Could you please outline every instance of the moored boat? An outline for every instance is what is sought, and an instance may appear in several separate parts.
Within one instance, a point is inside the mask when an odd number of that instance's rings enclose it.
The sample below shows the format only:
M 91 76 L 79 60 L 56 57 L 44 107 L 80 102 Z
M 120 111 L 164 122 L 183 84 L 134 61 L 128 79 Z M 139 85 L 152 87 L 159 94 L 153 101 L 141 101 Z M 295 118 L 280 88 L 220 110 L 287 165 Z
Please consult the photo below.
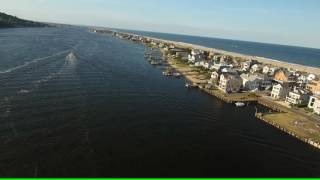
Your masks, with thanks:
M 244 107 L 246 104 L 242 102 L 238 102 L 234 104 L 238 107 Z
M 176 72 L 177 73 L 173 73 L 173 76 L 178 78 L 182 76 L 180 73 Z
M 187 82 L 185 85 L 186 88 L 197 88 L 198 86 L 194 84 Z

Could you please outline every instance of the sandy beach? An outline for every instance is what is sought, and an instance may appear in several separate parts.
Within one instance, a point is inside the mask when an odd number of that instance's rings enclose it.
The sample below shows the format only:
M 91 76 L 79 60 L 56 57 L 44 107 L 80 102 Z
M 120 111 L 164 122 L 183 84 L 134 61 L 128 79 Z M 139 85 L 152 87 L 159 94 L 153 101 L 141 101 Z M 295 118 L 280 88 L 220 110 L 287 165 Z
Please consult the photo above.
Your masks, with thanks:
M 282 61 L 268 58 L 252 56 L 233 52 L 226 51 L 218 49 L 206 47 L 198 45 L 187 43 L 174 41 L 161 39 L 151 37 L 147 36 L 144 36 L 144 37 L 154 41 L 165 43 L 167 43 L 175 45 L 176 47 L 187 48 L 197 49 L 201 50 L 206 51 L 228 55 L 234 57 L 238 57 L 244 59 L 248 59 L 256 60 L 264 64 L 273 66 L 280 67 L 290 68 L 297 71 L 306 72 L 314 74 L 320 76 L 320 68 L 318 67 L 314 67 L 308 66 L 292 63 Z

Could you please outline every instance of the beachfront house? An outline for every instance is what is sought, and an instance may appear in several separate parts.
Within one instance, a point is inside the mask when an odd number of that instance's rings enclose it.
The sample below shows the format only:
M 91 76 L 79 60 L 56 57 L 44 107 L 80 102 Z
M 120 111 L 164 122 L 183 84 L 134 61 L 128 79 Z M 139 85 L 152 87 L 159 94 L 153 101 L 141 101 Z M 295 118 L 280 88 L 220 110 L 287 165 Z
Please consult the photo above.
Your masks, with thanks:
M 265 74 L 270 74 L 271 67 L 268 65 L 267 65 L 263 67 L 262 73 Z
M 271 95 L 272 98 L 277 100 L 281 99 L 285 99 L 287 95 L 289 92 L 289 86 L 286 84 L 276 84 L 278 85 L 274 85 L 272 90 Z
M 303 75 L 299 75 L 297 79 L 297 83 L 300 84 L 307 84 L 308 82 L 307 76 Z
M 213 72 L 212 72 L 210 80 L 208 82 L 209 85 L 211 85 L 211 87 L 215 85 L 217 85 L 217 84 L 219 80 L 220 75 L 219 74 L 219 73 L 215 71 Z
M 243 80 L 243 89 L 248 91 L 257 90 L 263 89 L 264 90 L 272 87 L 272 82 L 270 78 L 266 75 L 260 74 L 242 74 L 241 77 Z
M 211 78 L 211 79 L 218 80 L 220 76 L 220 74 L 218 72 L 214 71 L 213 73 L 212 71 Z
M 226 67 L 222 69 L 220 69 L 222 70 L 218 72 L 225 73 L 238 74 L 237 70 L 234 69 L 230 67 Z
M 227 93 L 233 93 L 240 92 L 242 85 L 243 84 L 242 79 L 238 74 L 228 73 L 222 73 L 220 77 L 219 85 L 219 89 Z
M 286 98 L 285 102 L 291 105 L 298 105 L 307 104 L 309 101 L 310 96 L 308 92 L 299 88 L 295 87 L 292 91 L 290 91 Z
M 313 81 L 308 84 L 307 83 L 306 89 L 310 91 L 315 95 L 320 95 L 320 80 L 316 81 L 317 80 Z
M 246 62 L 242 62 L 241 67 L 243 71 L 249 71 L 251 67 L 252 63 L 252 61 L 244 61 Z
M 316 114 L 320 115 L 320 96 L 312 96 L 309 101 L 308 108 L 312 109 Z
M 251 66 L 251 71 L 250 69 L 251 73 L 256 73 L 261 72 L 263 68 L 262 65 L 259 64 L 255 64 Z
M 308 81 L 312 81 L 316 80 L 317 76 L 316 78 L 316 75 L 312 74 L 309 74 L 307 78 Z
M 154 46 L 158 46 L 158 43 L 154 41 L 153 40 L 150 44 Z
M 275 72 L 280 68 L 277 67 L 271 67 L 269 73 L 269 75 L 274 76 Z
M 222 63 L 218 61 L 214 61 L 213 66 L 212 64 L 211 70 L 215 70 L 216 71 L 221 72 L 222 69 L 226 68 L 230 68 L 233 66 L 229 65 L 225 64 L 227 63 Z
M 222 63 L 228 64 L 232 64 L 233 62 L 233 60 L 231 56 L 229 56 L 223 55 L 225 56 L 221 56 L 220 61 Z
M 295 76 L 291 75 L 289 71 L 285 69 L 279 69 L 275 71 L 274 76 L 274 80 L 279 83 L 281 83 L 294 82 L 296 78 Z
M 179 51 L 181 52 L 176 52 L 176 57 L 180 57 L 182 59 L 180 60 L 184 60 L 187 61 L 188 59 L 188 57 L 189 53 L 185 51 Z
M 261 75 L 260 78 L 261 78 L 260 85 L 260 89 L 264 90 L 268 90 L 272 88 L 272 78 L 266 75 Z
M 192 63 L 199 62 L 197 61 L 202 61 L 204 59 L 204 55 L 202 51 L 198 50 L 193 50 L 192 49 L 191 54 L 188 55 L 188 61 Z
M 211 69 L 213 65 L 211 64 L 213 63 L 208 62 L 204 62 L 203 67 L 206 69 Z
M 246 74 L 241 74 L 241 77 L 243 81 L 243 89 L 246 90 L 250 91 L 253 90 L 259 89 L 260 84 L 260 80 L 256 75 Z
M 213 58 L 214 61 L 219 61 L 220 63 L 221 56 L 219 55 L 214 55 Z
M 159 43 L 158 47 L 159 45 L 159 48 L 164 48 L 165 46 L 165 44 L 163 43 Z

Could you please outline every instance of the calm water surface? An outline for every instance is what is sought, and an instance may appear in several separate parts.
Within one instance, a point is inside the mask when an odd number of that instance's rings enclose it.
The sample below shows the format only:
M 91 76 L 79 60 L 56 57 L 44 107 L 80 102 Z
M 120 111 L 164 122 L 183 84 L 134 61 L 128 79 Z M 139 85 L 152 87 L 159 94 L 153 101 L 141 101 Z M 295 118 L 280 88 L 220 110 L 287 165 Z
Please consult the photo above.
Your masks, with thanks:
M 161 75 L 162 71 L 149 65 L 144 59 L 145 48 L 140 45 L 106 36 L 88 33 L 86 29 L 72 28 L 45 28 L 41 29 L 0 29 L 0 177 L 70 177 L 176 177 L 263 176 L 320 176 L 320 151 L 313 148 L 273 128 L 254 118 L 254 107 L 238 109 L 196 90 L 188 90 L 184 88 L 184 80 L 166 78 Z M 71 51 L 75 52 L 77 58 L 66 58 Z

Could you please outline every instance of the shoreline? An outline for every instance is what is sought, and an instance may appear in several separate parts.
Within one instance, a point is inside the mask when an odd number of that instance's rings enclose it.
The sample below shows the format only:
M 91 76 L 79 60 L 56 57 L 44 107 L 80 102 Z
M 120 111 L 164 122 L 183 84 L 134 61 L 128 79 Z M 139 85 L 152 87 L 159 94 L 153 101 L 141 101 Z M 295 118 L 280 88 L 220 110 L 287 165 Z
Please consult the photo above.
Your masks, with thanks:
M 231 56 L 234 57 L 239 57 L 245 59 L 249 59 L 256 60 L 261 63 L 268 65 L 270 65 L 280 67 L 292 68 L 292 69 L 304 72 L 308 72 L 316 75 L 320 75 L 320 67 L 316 67 L 310 66 L 294 63 L 287 62 L 285 61 L 268 58 L 249 55 L 228 51 L 223 50 L 214 48 L 211 48 L 199 45 L 187 43 L 168 40 L 155 38 L 154 37 L 144 36 L 140 36 L 152 40 L 169 44 L 173 44 L 177 46 L 177 47 L 186 48 L 190 48 L 197 49 L 205 51 L 213 52 Z M 140 35 L 125 33 L 131 35 L 138 36 Z
M 223 101 L 230 104 L 238 102 L 255 103 L 263 106 L 273 111 L 268 113 L 262 113 L 256 112 L 255 117 L 260 120 L 301 141 L 315 148 L 320 149 L 320 123 L 319 118 L 311 115 L 302 113 L 284 106 L 270 99 L 262 93 L 263 94 L 256 93 L 252 94 L 251 92 L 227 94 L 223 92 L 214 85 L 214 89 L 206 88 L 205 85 L 208 84 L 208 80 L 200 72 L 196 72 L 195 69 L 187 65 L 183 64 L 174 58 L 165 56 L 166 64 L 182 75 L 186 79 L 202 91 Z M 150 39 L 161 43 L 172 44 L 178 48 L 192 48 L 207 51 L 211 51 L 214 49 L 180 42 L 157 39 L 158 38 L 151 38 Z M 297 68 L 302 68 L 311 74 L 310 68 L 313 69 L 316 75 L 320 75 L 320 68 L 311 67 L 273 60 L 274 64 L 280 63 L 283 67 L 289 67 L 291 66 Z M 163 55 L 166 53 L 158 47 L 157 47 Z M 271 64 L 269 59 L 265 59 L 269 63 L 261 62 L 265 64 Z M 225 55 L 227 54 L 222 51 L 217 52 Z M 123 34 L 136 36 L 133 34 L 123 33 Z M 149 38 L 145 36 L 140 36 L 138 37 Z M 241 55 L 247 58 L 249 56 Z M 141 43 L 146 46 L 148 44 Z M 236 58 L 240 56 L 232 56 Z M 231 53 L 234 55 L 238 53 Z M 273 65 L 278 67 L 280 65 Z
M 209 90 L 205 88 L 198 88 L 202 91 L 224 102 L 229 104 L 233 104 L 237 102 L 254 103 L 265 107 L 276 112 L 272 113 L 259 113 L 258 110 L 255 114 L 255 117 L 260 120 L 301 141 L 311 146 L 320 150 L 320 136 L 316 139 L 313 138 L 314 133 L 308 131 L 310 130 L 303 127 L 299 127 L 295 124 L 298 122 L 294 119 L 288 120 L 290 119 L 282 118 L 289 122 L 288 124 L 282 122 L 282 124 L 277 122 L 279 116 L 280 117 L 290 115 L 289 117 L 297 117 L 299 120 L 299 123 L 303 124 L 304 123 L 309 127 L 317 129 L 317 132 L 320 132 L 320 123 L 304 117 L 289 109 L 279 104 L 273 102 L 269 102 L 268 98 L 263 96 L 258 95 L 258 96 L 249 98 L 250 94 L 246 93 L 227 94 L 218 89 L 214 90 Z M 194 77 L 187 74 L 185 69 L 184 71 L 178 66 L 172 63 L 172 59 L 168 61 L 168 65 L 175 69 L 176 71 L 181 73 L 187 80 L 195 84 L 199 85 L 202 83 L 198 79 Z M 274 120 L 272 116 L 278 116 Z

